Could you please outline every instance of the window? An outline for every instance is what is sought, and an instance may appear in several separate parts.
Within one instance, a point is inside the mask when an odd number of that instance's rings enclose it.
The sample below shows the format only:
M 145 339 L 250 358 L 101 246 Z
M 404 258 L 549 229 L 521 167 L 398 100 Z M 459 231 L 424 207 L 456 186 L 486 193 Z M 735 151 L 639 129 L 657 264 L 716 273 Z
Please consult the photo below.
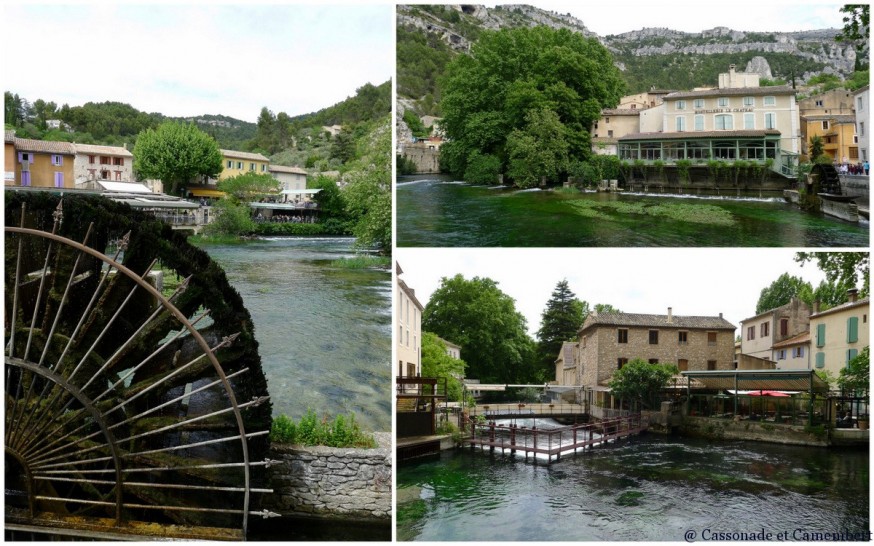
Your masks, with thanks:
M 227 163 L 226 168 L 230 169 L 233 168 L 233 162 L 232 160 L 228 160 Z
M 32 162 L 32 157 L 30 153 L 26 152 L 19 152 L 19 162 L 23 163 L 27 163 Z
M 795 358 L 802 358 L 804 355 L 804 348 L 803 346 L 801 347 L 797 347 L 793 348 L 792 357 Z
M 678 343 L 682 345 L 683 345 L 687 344 L 688 340 L 688 332 L 684 331 L 679 331 L 678 334 Z
M 777 360 L 785 360 L 786 358 L 786 351 L 785 349 L 783 350 L 779 350 L 777 356 Z
M 121 181 L 121 175 L 122 175 L 121 171 L 115 171 L 115 180 L 117 181 Z
M 764 338 L 769 336 L 769 328 L 770 324 L 769 322 L 765 322 L 760 325 L 760 337 Z
M 815 356 L 815 367 L 818 368 L 823 368 L 825 364 L 825 356 L 824 352 L 817 352 Z
M 676 117 L 676 131 L 681 132 L 686 131 L 685 117 L 681 116 L 677 116 L 679 117 Z
M 765 96 L 763 99 L 763 105 L 766 106 L 775 106 L 776 104 L 776 97 L 774 96 Z
M 407 366 L 408 377 L 414 377 L 417 375 L 416 372 L 416 365 L 413 363 L 408 363 Z
M 658 330 L 650 330 L 649 333 L 649 344 L 658 344 Z
M 685 100 L 679 100 L 675 102 L 676 108 L 676 110 L 685 110 L 686 106 L 686 104 Z
M 708 345 L 711 346 L 715 346 L 717 343 L 717 332 L 708 332 L 707 335 Z
M 622 369 L 623 366 L 628 363 L 628 359 L 626 358 L 618 358 L 617 361 L 617 369 Z
M 780 335 L 783 336 L 787 336 L 788 334 L 788 327 L 789 319 L 787 318 L 781 318 L 780 321 Z
M 657 359 L 649 359 L 648 362 L 650 364 L 658 364 L 659 362 L 659 360 Z
M 609 123 L 610 122 L 610 118 L 608 117 L 606 118 L 605 119 L 605 123 Z
M 857 97 L 857 111 L 862 111 L 863 109 L 863 102 L 862 97 Z
M 858 350 L 856 349 L 848 349 L 847 351 L 846 360 L 846 364 L 849 364 L 850 361 L 858 355 Z
M 825 344 L 826 328 L 826 324 L 818 324 L 816 328 L 816 347 L 823 347 Z
M 60 166 L 63 164 L 63 160 L 61 155 L 52 155 L 51 158 L 51 162 L 53 166 Z
M 618 343 L 622 343 L 623 344 L 628 343 L 628 330 L 626 329 L 619 329 L 618 332 Z
M 236 167 L 238 170 L 242 170 L 243 168 L 243 163 L 242 161 L 238 161 L 236 164 Z
M 726 97 L 722 97 L 718 98 L 718 106 L 721 107 L 727 107 L 729 104 L 729 99 Z
M 103 165 L 111 165 L 111 158 L 107 156 L 100 156 L 100 164 Z
M 743 106 L 746 107 L 753 107 L 755 103 L 754 97 L 749 96 L 743 98 Z
M 254 162 L 250 162 L 250 171 L 255 171 L 256 169 L 256 164 Z
M 704 115 L 695 115 L 694 120 L 694 130 L 697 131 L 703 131 L 704 129 Z
M 94 164 L 95 162 L 95 156 L 93 155 L 89 155 L 88 158 L 88 163 L 90 164 Z
M 751 130 L 755 129 L 755 113 L 744 113 L 743 117 L 744 121 L 744 129 Z
M 707 370 L 716 370 L 717 368 L 717 361 L 715 360 L 708 360 L 707 363 Z
M 694 108 L 698 109 L 703 108 L 704 108 L 704 99 L 695 99 L 694 102 Z
M 719 114 L 721 115 L 716 115 L 714 121 L 716 130 L 733 130 L 733 116 L 729 114 Z
M 261 170 L 262 172 L 266 172 L 267 170 L 267 166 L 266 164 L 262 164 L 261 166 Z
M 828 130 L 829 128 L 829 121 L 827 120 L 823 120 L 821 123 L 823 131 L 824 130 Z
M 678 359 L 678 361 L 677 365 L 679 370 L 682 371 L 688 371 L 688 360 L 686 359 Z
M 823 100 L 820 99 L 815 101 L 815 106 L 818 107 L 822 107 L 824 103 Z
M 124 160 L 125 159 L 116 157 L 117 158 L 113 158 L 113 164 L 117 166 L 123 166 L 124 164 Z
M 406 341 L 405 345 L 408 347 L 410 346 L 409 339 L 409 330 L 407 330 L 406 333 Z
M 865 137 L 865 124 L 862 120 L 860 123 L 859 121 L 859 136 Z
M 108 170 L 101 170 L 100 173 L 100 178 L 103 180 L 109 180 L 110 178 L 110 174 Z
M 858 340 L 858 327 L 859 321 L 858 317 L 850 317 L 847 321 L 847 343 L 856 343 Z
M 750 325 L 747 329 L 747 335 L 746 339 L 749 340 L 754 340 L 755 338 L 755 327 Z
M 776 129 L 776 113 L 765 113 L 765 129 Z
M 608 130 L 608 138 L 612 138 L 614 135 L 614 134 L 613 130 Z

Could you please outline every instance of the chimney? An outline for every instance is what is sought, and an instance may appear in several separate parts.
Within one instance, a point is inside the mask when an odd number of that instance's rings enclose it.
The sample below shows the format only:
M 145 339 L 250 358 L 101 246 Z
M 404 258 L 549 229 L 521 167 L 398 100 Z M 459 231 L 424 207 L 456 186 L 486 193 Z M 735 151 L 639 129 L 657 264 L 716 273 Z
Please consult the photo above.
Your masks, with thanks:
M 668 307 L 667 321 L 669 324 L 673 323 L 672 307 Z
M 722 319 L 723 319 L 723 314 L 721 311 L 719 314 L 719 318 Z
M 853 303 L 857 301 L 858 290 L 856 288 L 852 288 L 847 291 L 848 299 L 850 303 Z
M 735 74 L 736 66 L 735 64 L 730 64 L 729 67 L 729 72 L 732 76 L 733 75 Z

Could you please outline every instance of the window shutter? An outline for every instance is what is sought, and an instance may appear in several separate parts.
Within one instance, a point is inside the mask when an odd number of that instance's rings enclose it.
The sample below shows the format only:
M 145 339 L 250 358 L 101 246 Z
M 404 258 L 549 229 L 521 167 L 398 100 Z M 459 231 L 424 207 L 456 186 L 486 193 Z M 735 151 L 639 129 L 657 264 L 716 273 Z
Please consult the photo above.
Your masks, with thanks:
M 850 361 L 858 355 L 858 350 L 856 349 L 849 349 L 847 352 L 847 362 L 846 362 L 848 365 Z
M 825 362 L 825 356 L 824 352 L 817 352 L 815 358 L 815 364 L 816 368 L 824 368 Z
M 847 321 L 847 343 L 854 343 L 858 341 L 858 317 L 850 317 Z
M 826 325 L 824 324 L 817 324 L 816 343 L 816 347 L 822 347 L 825 345 L 825 341 Z

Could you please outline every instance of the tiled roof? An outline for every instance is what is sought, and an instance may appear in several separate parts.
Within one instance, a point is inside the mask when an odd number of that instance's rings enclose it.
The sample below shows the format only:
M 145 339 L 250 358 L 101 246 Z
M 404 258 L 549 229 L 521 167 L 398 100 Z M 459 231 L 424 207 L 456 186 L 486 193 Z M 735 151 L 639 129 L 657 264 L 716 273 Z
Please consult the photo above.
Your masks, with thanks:
M 812 314 L 810 316 L 811 319 L 819 317 L 828 314 L 835 313 L 851 309 L 857 307 L 869 305 L 869 298 L 864 298 L 858 300 L 854 302 L 849 302 L 842 304 L 821 312 Z
M 639 116 L 642 109 L 605 109 L 601 111 L 601 115 L 604 116 L 610 115 L 617 116 L 625 115 L 630 116 Z
M 133 157 L 132 153 L 123 147 L 107 146 L 100 145 L 82 144 L 74 144 L 74 148 L 77 153 L 84 154 L 99 154 L 129 157 Z
M 802 332 L 802 333 L 782 341 L 774 344 L 771 348 L 777 349 L 810 342 L 810 331 Z
M 298 167 L 292 167 L 276 165 L 269 165 L 269 171 L 273 172 L 277 172 L 308 175 L 307 171 Z
M 45 153 L 68 155 L 75 155 L 75 149 L 72 143 L 57 141 L 46 141 L 16 138 L 13 139 L 16 150 Z
M 573 364 L 574 360 L 573 351 L 577 344 L 574 342 L 564 342 L 560 350 L 560 356 L 565 364 L 566 367 Z
M 810 121 L 834 121 L 840 123 L 855 123 L 856 117 L 855 115 L 812 115 L 810 116 L 802 116 L 801 120 Z
M 617 139 L 621 141 L 634 140 L 658 140 L 681 139 L 704 138 L 761 138 L 767 136 L 781 136 L 780 131 L 775 129 L 768 129 L 764 130 L 737 130 L 703 131 L 668 132 L 634 133 L 623 136 Z
M 673 315 L 670 323 L 667 315 L 622 313 L 605 313 L 596 315 L 590 314 L 585 321 L 580 331 L 596 326 L 624 326 L 670 328 L 726 329 L 734 331 L 736 327 L 722 317 L 702 316 L 685 316 Z
M 725 96 L 759 96 L 782 95 L 794 95 L 797 91 L 789 86 L 770 86 L 768 87 L 734 88 L 711 89 L 694 91 L 681 91 L 669 94 L 664 97 L 664 100 L 671 100 L 689 98 L 714 97 Z
M 256 161 L 260 161 L 269 162 L 268 158 L 260 154 L 229 150 L 222 149 L 220 151 L 223 156 L 227 157 L 250 160 Z

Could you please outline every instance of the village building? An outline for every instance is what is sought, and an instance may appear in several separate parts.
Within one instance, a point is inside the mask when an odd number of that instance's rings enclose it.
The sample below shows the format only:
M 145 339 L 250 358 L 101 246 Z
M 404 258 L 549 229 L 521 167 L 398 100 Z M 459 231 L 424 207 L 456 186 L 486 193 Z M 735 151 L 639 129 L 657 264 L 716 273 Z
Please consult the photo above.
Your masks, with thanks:
M 452 358 L 459 360 L 461 359 L 461 347 L 453 343 L 442 338 L 438 338 L 442 344 L 443 342 L 446 352 L 446 354 Z
M 617 402 L 610 394 L 608 384 L 614 373 L 631 360 L 638 359 L 657 364 L 674 364 L 681 370 L 730 370 L 734 368 L 734 338 L 735 326 L 720 316 L 676 316 L 669 307 L 667 315 L 620 313 L 590 313 L 579 331 L 574 357 L 576 369 L 573 373 L 579 380 L 577 384 L 585 389 L 584 398 L 589 405 L 614 408 Z M 564 363 L 561 376 L 555 379 L 562 382 L 569 376 Z
M 870 130 L 869 90 L 869 86 L 866 85 L 854 92 L 853 98 L 854 98 L 856 121 L 856 134 L 858 139 L 859 157 L 860 161 L 867 162 L 870 160 L 869 153 L 869 138 L 867 130 Z
M 807 370 L 811 369 L 810 360 L 810 332 L 806 331 L 797 335 L 773 344 L 772 349 L 772 359 L 775 364 L 776 369 L 790 370 L 799 369 Z
M 89 182 L 105 181 L 124 182 L 130 182 L 134 181 L 133 168 L 133 154 L 123 147 L 83 144 L 75 144 L 74 174 L 76 186 L 81 186 Z
M 827 371 L 837 377 L 842 369 L 863 349 L 869 345 L 870 327 L 868 321 L 870 298 L 857 299 L 857 290 L 850 290 L 848 302 L 820 312 L 815 304 L 814 313 L 810 315 L 810 332 L 813 369 Z
M 397 331 L 396 351 L 398 362 L 397 377 L 419 377 L 421 373 L 421 330 L 422 314 L 424 307 L 415 296 L 415 291 L 407 285 L 400 277 L 403 272 L 399 264 L 396 264 L 397 285 L 396 294 L 397 309 L 395 315 Z
M 813 116 L 844 115 L 851 115 L 855 114 L 855 107 L 853 97 L 853 92 L 843 88 L 837 88 L 822 93 L 798 100 L 799 115 L 802 117 Z
M 4 174 L 5 186 L 63 188 L 74 189 L 74 160 L 76 152 L 73 144 L 66 142 L 25 139 L 16 137 L 13 131 L 5 131 L 4 146 L 4 153 L 6 164 Z
M 795 90 L 788 86 L 759 87 L 759 74 L 738 73 L 732 64 L 728 73 L 720 74 L 718 88 L 676 92 L 664 95 L 660 122 L 656 131 L 641 119 L 641 132 L 618 137 L 618 154 L 621 160 L 663 161 L 670 164 L 683 159 L 701 163 L 711 159 L 765 162 L 772 159 L 772 170 L 788 176 L 793 175 L 801 151 L 798 107 L 795 101 Z M 651 121 L 658 121 L 658 116 L 652 116 Z
M 268 168 L 269 173 L 280 182 L 281 188 L 281 197 L 280 202 L 284 203 L 303 204 L 310 203 L 314 195 L 320 191 L 319 189 L 307 189 L 307 171 L 301 168 L 275 165 L 270 165 Z
M 810 159 L 810 141 L 815 137 L 821 137 L 823 144 L 823 152 L 831 158 L 834 163 L 857 163 L 859 159 L 859 149 L 856 131 L 856 118 L 854 114 L 844 115 L 813 115 L 802 117 L 802 153 Z
M 594 153 L 601 155 L 618 155 L 618 138 L 631 134 L 643 132 L 642 125 L 647 126 L 648 121 L 652 119 L 651 111 L 663 105 L 663 98 L 672 91 L 658 90 L 654 88 L 647 92 L 621 97 L 619 105 L 615 108 L 602 110 L 600 118 L 593 125 L 590 131 L 592 138 L 592 149 Z
M 784 342 L 809 331 L 810 307 L 802 301 L 796 298 L 792 298 L 789 303 L 766 311 L 741 321 L 741 362 L 751 357 L 762 361 L 762 367 L 738 365 L 740 369 L 765 369 L 777 367 L 790 367 L 775 358 L 775 345 Z M 800 360 L 805 355 L 797 355 Z

